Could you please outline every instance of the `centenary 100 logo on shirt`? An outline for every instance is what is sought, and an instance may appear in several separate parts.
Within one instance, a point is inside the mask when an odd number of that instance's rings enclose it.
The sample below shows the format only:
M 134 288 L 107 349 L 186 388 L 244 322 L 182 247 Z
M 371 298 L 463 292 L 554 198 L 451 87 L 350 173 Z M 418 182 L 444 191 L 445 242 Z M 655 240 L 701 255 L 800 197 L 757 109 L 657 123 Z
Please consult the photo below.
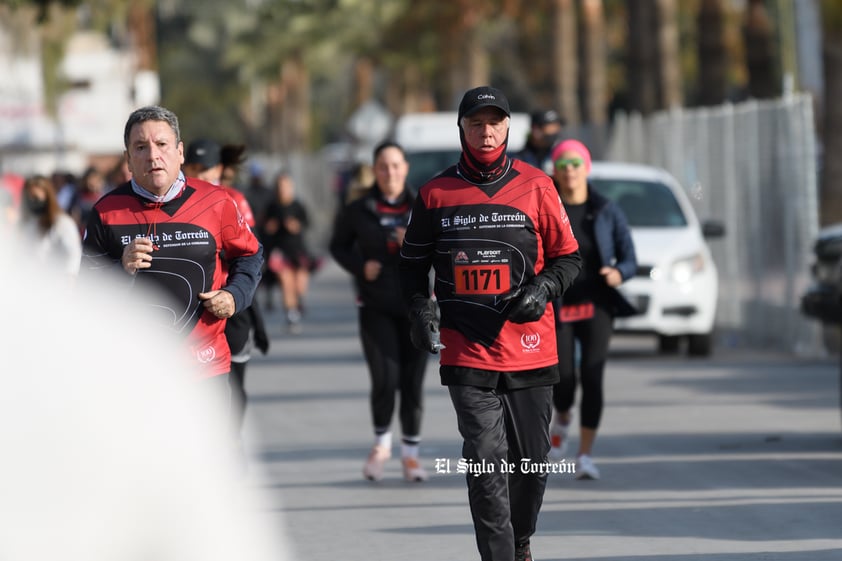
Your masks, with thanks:
M 541 339 L 540 334 L 536 333 L 524 333 L 520 338 L 522 349 L 526 352 L 538 352 L 540 348 Z

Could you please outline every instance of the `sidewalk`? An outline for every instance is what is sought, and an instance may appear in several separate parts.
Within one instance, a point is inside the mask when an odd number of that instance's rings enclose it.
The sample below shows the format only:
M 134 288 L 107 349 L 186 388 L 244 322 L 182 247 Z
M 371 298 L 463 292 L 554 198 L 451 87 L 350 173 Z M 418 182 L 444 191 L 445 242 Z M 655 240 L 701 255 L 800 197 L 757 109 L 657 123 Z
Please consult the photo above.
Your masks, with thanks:
M 569 559 L 719 561 L 817 561 L 842 559 L 842 434 L 840 430 L 836 363 L 800 362 L 791 357 L 760 353 L 733 353 L 705 361 L 658 357 L 638 342 L 619 341 L 606 372 L 606 407 L 595 456 L 604 477 L 599 481 L 576 481 L 569 475 L 551 474 L 532 550 L 539 561 Z M 462 447 L 447 391 L 439 384 L 436 357 L 431 358 L 427 374 L 422 463 L 432 476 L 425 484 L 404 483 L 398 459 L 392 458 L 382 483 L 364 481 L 360 471 L 372 443 L 368 402 L 368 378 L 358 339 L 350 278 L 329 261 L 313 281 L 302 335 L 285 335 L 279 310 L 265 312 L 273 340 L 269 356 L 252 359 L 246 381 L 251 398 L 248 412 L 249 448 L 265 474 L 266 488 L 300 557 L 312 561 L 447 560 L 462 561 L 478 559 L 469 513 L 464 475 L 435 472 L 435 459 L 450 459 L 453 472 Z

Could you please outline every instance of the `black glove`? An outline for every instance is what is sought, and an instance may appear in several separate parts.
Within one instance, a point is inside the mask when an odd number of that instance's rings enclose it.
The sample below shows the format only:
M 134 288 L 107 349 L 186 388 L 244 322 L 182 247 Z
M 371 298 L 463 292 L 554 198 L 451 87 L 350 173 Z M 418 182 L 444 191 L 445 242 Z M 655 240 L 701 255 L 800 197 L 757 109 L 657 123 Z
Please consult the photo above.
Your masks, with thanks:
M 544 315 L 549 297 L 549 291 L 543 279 L 539 281 L 536 277 L 536 280 L 529 284 L 518 288 L 503 298 L 504 301 L 511 301 L 512 304 L 509 309 L 508 320 L 519 324 L 537 321 Z
M 416 348 L 432 353 L 436 353 L 445 346 L 440 343 L 439 322 L 436 303 L 428 298 L 418 298 L 412 301 L 409 318 L 411 323 L 410 330 L 410 335 L 411 341 Z

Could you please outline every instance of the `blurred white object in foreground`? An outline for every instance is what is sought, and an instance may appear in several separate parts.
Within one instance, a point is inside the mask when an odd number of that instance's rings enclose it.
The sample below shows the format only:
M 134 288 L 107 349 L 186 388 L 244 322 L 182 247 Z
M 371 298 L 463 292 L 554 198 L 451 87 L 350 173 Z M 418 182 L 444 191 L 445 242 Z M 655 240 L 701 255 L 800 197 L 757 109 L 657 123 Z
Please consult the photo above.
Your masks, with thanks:
M 278 514 L 265 506 L 235 460 L 225 408 L 180 358 L 179 341 L 149 322 L 124 293 L 114 298 L 112 286 L 67 286 L 65 277 L 29 264 L 0 231 L 0 294 L 4 294 L 2 309 L 6 327 L 0 346 L 3 389 L 0 393 L 0 559 L 39 561 L 111 561 L 123 559 L 154 559 L 158 561 L 282 561 L 290 558 Z

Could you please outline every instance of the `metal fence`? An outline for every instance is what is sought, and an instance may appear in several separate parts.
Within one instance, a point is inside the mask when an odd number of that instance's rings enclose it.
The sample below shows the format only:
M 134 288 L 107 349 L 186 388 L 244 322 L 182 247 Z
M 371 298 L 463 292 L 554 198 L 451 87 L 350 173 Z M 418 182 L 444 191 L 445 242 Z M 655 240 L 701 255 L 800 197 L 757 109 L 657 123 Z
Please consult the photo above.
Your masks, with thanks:
M 709 242 L 721 276 L 716 328 L 720 344 L 772 347 L 807 355 L 822 354 L 820 328 L 814 321 L 806 319 L 799 312 L 800 297 L 808 283 L 813 243 L 818 230 L 817 144 L 814 127 L 813 100 L 807 95 L 794 95 L 774 101 L 752 101 L 709 108 L 669 110 L 644 118 L 636 114 L 616 116 L 610 135 L 604 159 L 653 164 L 669 170 L 686 188 L 701 220 L 716 219 L 725 223 L 726 236 Z

